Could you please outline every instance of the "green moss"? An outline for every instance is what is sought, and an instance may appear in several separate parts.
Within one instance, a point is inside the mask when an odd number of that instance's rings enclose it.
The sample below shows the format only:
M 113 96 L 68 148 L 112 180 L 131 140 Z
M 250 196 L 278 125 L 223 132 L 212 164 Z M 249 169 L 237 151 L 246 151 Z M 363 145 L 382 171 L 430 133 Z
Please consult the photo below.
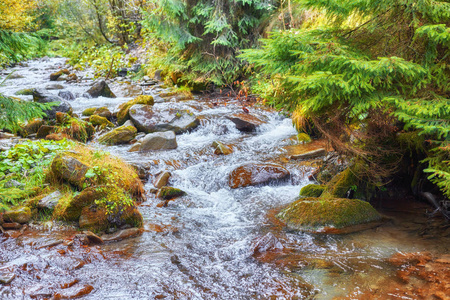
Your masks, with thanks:
M 414 131 L 410 132 L 402 132 L 397 134 L 396 138 L 400 145 L 411 153 L 414 151 L 414 152 L 421 153 L 425 152 L 425 136 L 423 135 L 419 135 L 419 131 Z
M 83 111 L 82 114 L 84 116 L 89 116 L 93 115 L 97 108 L 93 107 L 92 108 L 88 108 Z
M 165 200 L 168 200 L 186 195 L 187 194 L 183 191 L 179 189 L 172 187 L 163 186 L 159 191 L 157 195 L 157 197 Z
M 351 189 L 356 189 L 355 186 L 357 187 L 359 182 L 358 178 L 354 174 L 350 167 L 335 176 L 327 185 L 329 194 L 335 197 L 342 198 L 346 196 L 347 192 Z
M 33 95 L 33 93 L 35 90 L 34 88 L 31 88 L 27 89 L 22 89 L 16 92 L 15 95 Z
M 311 197 L 320 197 L 326 188 L 326 186 L 322 185 L 310 184 L 303 187 L 300 192 L 300 196 Z
M 89 122 L 94 126 L 100 126 L 101 129 L 103 129 L 107 127 L 114 127 L 114 126 L 107 118 L 99 116 L 100 115 L 92 115 L 91 117 L 90 115 Z
M 119 111 L 117 114 L 117 121 L 119 125 L 121 125 L 125 123 L 129 118 L 129 108 L 136 104 L 152 105 L 154 104 L 154 100 L 152 96 L 146 95 L 141 95 L 132 100 L 127 102 L 123 104 L 119 107 Z
M 16 222 L 22 224 L 27 223 L 31 220 L 31 216 L 32 216 L 30 208 L 22 206 L 23 207 L 16 207 L 8 211 L 6 211 L 3 215 L 3 219 L 10 222 Z
M 316 230 L 325 227 L 343 228 L 347 226 L 361 224 L 369 222 L 376 221 L 381 219 L 381 215 L 367 202 L 356 199 L 351 199 L 333 198 L 329 199 L 321 198 L 300 198 L 279 213 L 277 217 L 286 223 L 289 228 L 300 230 Z
M 304 133 L 299 133 L 298 132 L 297 137 L 298 142 L 302 143 L 306 143 L 311 142 L 311 138 L 308 134 Z
M 99 143 L 109 145 L 124 144 L 130 142 L 135 137 L 137 133 L 137 129 L 135 127 L 131 126 L 121 126 L 103 135 L 99 138 Z

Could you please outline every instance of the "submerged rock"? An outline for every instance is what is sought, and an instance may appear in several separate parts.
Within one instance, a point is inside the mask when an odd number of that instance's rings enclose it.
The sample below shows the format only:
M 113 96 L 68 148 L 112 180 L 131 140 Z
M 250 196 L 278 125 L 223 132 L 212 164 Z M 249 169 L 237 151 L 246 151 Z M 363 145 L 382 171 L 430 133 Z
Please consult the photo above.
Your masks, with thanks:
M 290 175 L 289 171 L 280 165 L 274 164 L 251 164 L 251 163 L 239 167 L 235 169 L 230 173 L 228 181 L 229 186 L 234 189 L 236 188 L 262 184 L 266 184 L 274 181 L 281 180 L 288 178 Z
M 284 248 L 280 241 L 271 233 L 269 232 L 264 236 L 258 239 L 253 243 L 252 247 L 252 251 L 254 255 L 260 254 L 269 251 L 277 250 L 281 250 Z
M 118 241 L 129 238 L 135 237 L 141 234 L 142 230 L 138 228 L 131 228 L 127 229 L 121 230 L 115 233 L 111 234 L 102 235 L 101 237 L 105 242 Z
M 366 229 L 366 227 L 355 227 L 355 225 L 365 224 L 376 221 L 380 221 L 383 217 L 367 202 L 356 199 L 330 198 L 301 198 L 290 204 L 276 216 L 285 223 L 288 228 L 301 231 L 331 233 L 346 233 Z M 342 229 L 342 231 L 335 231 L 332 229 Z
M 15 279 L 16 275 L 14 273 L 10 272 L 6 272 L 0 271 L 0 284 L 8 284 L 12 282 Z
M 101 96 L 111 98 L 116 98 L 115 94 L 112 92 L 107 84 L 104 80 L 101 80 L 101 81 L 94 83 L 94 84 L 87 92 L 92 98 L 96 98 Z
M 175 149 L 177 148 L 177 145 L 175 133 L 171 131 L 165 132 L 159 132 L 147 134 L 143 139 L 140 147 L 140 151 L 162 150 Z
M 94 290 L 93 286 L 85 284 L 86 285 L 76 285 L 62 290 L 54 294 L 54 298 L 55 300 L 64 299 L 72 299 L 79 298 L 85 296 L 89 294 Z
M 239 114 L 235 114 L 226 117 L 234 123 L 235 123 L 237 129 L 241 131 L 247 132 L 251 132 L 255 130 L 260 125 L 266 122 L 264 122 L 255 116 L 254 116 L 250 114 L 241 113 Z
M 135 127 L 131 126 L 120 126 L 109 132 L 99 137 L 99 143 L 100 143 L 108 145 L 115 145 L 129 143 L 130 141 L 134 139 L 137 133 L 137 129 Z
M 48 85 L 44 88 L 47 90 L 60 90 L 64 89 L 64 86 L 63 86 L 59 84 L 51 84 L 49 85 Z

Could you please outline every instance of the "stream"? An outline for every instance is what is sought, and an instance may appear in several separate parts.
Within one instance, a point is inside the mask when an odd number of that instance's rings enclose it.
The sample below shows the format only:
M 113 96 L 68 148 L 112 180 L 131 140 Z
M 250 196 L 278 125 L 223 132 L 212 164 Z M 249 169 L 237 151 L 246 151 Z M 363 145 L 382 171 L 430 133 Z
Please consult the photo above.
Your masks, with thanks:
M 289 159 L 291 148 L 296 146 L 295 131 L 289 118 L 267 108 L 249 107 L 250 113 L 265 121 L 255 133 L 241 133 L 226 116 L 242 111 L 241 103 L 237 99 L 197 97 L 193 100 L 181 101 L 157 96 L 165 90 L 160 85 L 132 88 L 154 96 L 157 108 L 163 110 L 186 109 L 200 117 L 201 125 L 194 131 L 177 136 L 178 148 L 174 150 L 154 151 L 146 153 L 128 152 L 130 145 L 100 146 L 95 139 L 89 145 L 122 157 L 126 162 L 146 168 L 149 175 L 146 185 L 147 200 L 138 206 L 144 218 L 144 232 L 137 237 L 98 246 L 69 248 L 63 245 L 49 246 L 52 242 L 74 234 L 77 229 L 50 222 L 29 225 L 29 229 L 11 238 L 0 237 L 0 270 L 10 270 L 17 276 L 9 285 L 0 285 L 0 299 L 34 299 L 52 298 L 68 286 L 92 286 L 93 290 L 82 299 L 350 299 L 387 299 L 383 295 L 390 295 L 391 299 L 415 299 L 404 294 L 402 289 L 414 284 L 398 280 L 399 268 L 388 261 L 396 253 L 428 252 L 435 256 L 447 255 L 450 249 L 450 228 L 441 216 L 429 219 L 424 213 L 433 209 L 422 202 L 408 202 L 400 194 L 398 203 L 385 203 L 376 209 L 392 219 L 381 227 L 346 235 L 316 235 L 285 230 L 275 219 L 275 212 L 295 199 L 302 187 L 310 183 L 307 176 L 314 170 L 309 163 Z M 290 180 L 263 186 L 254 186 L 232 189 L 228 186 L 228 174 L 237 167 L 248 162 L 266 162 L 282 164 L 291 174 Z M 79 83 L 56 82 L 77 96 L 70 103 L 78 116 L 85 108 L 106 106 L 113 112 L 118 105 L 133 98 L 127 80 L 110 82 L 110 87 L 118 97 L 89 99 L 82 96 L 93 82 L 89 70 L 75 73 L 84 79 Z M 64 66 L 65 58 L 47 58 L 33 61 L 13 69 L 24 78 L 8 79 L 0 89 L 0 93 L 11 96 L 20 89 L 42 87 L 50 84 L 49 75 Z M 185 191 L 187 195 L 170 202 L 167 207 L 157 207 L 160 202 L 150 191 L 155 174 L 165 170 L 171 172 L 170 185 Z M 282 244 L 282 249 L 270 250 L 260 255 L 254 255 L 255 244 L 265 237 L 273 236 Z M 233 147 L 233 154 L 216 156 L 211 145 L 216 139 Z M 0 74 L 0 79 L 13 70 L 9 69 Z M 19 96 L 29 101 L 32 96 Z

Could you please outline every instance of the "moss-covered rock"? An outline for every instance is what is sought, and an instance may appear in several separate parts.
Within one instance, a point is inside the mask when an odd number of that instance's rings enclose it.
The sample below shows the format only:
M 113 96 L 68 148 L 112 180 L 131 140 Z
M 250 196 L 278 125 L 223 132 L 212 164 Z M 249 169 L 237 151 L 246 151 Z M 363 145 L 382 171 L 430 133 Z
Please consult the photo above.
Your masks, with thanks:
M 132 100 L 122 104 L 119 108 L 119 112 L 117 114 L 117 121 L 119 125 L 121 125 L 125 123 L 129 118 L 129 110 L 132 106 L 137 104 L 148 105 L 152 105 L 154 104 L 154 100 L 152 96 L 146 95 L 141 95 Z
M 6 222 L 18 223 L 22 224 L 27 223 L 31 220 L 32 215 L 31 211 L 29 207 L 17 207 L 5 212 L 3 215 L 3 220 Z
M 57 81 L 57 80 L 60 76 L 64 74 L 68 75 L 70 74 L 69 70 L 65 69 L 63 69 L 59 71 L 51 74 L 50 77 L 50 81 Z
M 64 152 L 56 155 L 52 162 L 51 166 L 51 170 L 54 175 L 59 179 L 65 181 L 70 184 L 78 188 L 78 189 L 82 189 L 86 179 L 85 175 L 90 166 L 82 162 L 75 157 L 74 153 Z
M 137 129 L 133 126 L 120 126 L 109 132 L 103 135 L 99 138 L 99 143 L 103 144 L 110 145 L 124 144 L 129 142 L 134 139 L 137 133 Z
M 68 221 L 78 221 L 81 214 L 83 208 L 92 204 L 97 200 L 102 198 L 107 195 L 101 190 L 94 187 L 83 189 L 81 193 L 73 197 L 69 197 L 68 199 L 61 199 L 55 208 L 54 213 L 54 217 Z
M 355 199 L 329 198 L 300 198 L 289 205 L 277 215 L 279 219 L 286 223 L 287 227 L 292 229 L 304 231 L 317 231 L 326 230 L 327 227 L 340 229 L 345 227 L 377 221 L 382 219 L 381 215 L 367 202 Z
M 15 95 L 24 95 L 28 96 L 33 95 L 33 93 L 35 89 L 33 88 L 29 88 L 25 89 L 22 89 L 16 92 Z
M 107 127 L 114 127 L 114 126 L 107 118 L 97 115 L 92 115 L 91 117 L 90 115 L 89 122 L 94 126 L 98 126 L 102 129 L 106 128 Z
M 68 138 L 71 139 L 82 142 L 86 142 L 91 139 L 95 132 L 95 128 L 89 123 L 79 119 L 73 117 L 65 113 L 61 112 L 56 112 L 56 124 L 58 125 L 55 129 L 55 133 Z
M 26 137 L 30 135 L 31 134 L 37 133 L 40 127 L 45 124 L 45 121 L 44 120 L 39 118 L 35 118 L 35 119 L 28 121 L 26 125 L 21 128 L 20 133 L 22 137 Z
M 298 133 L 297 135 L 297 139 L 299 143 L 307 143 L 311 142 L 311 138 L 308 134 L 304 133 Z
M 172 199 L 186 195 L 187 194 L 183 191 L 179 189 L 172 187 L 164 186 L 158 191 L 157 196 L 157 197 L 164 200 L 168 200 Z
M 82 115 L 85 116 L 90 116 L 94 114 L 97 108 L 93 107 L 89 108 L 85 108 L 87 109 L 83 110 Z
M 106 107 L 98 107 L 100 108 L 96 108 L 94 112 L 94 115 L 97 115 L 105 118 L 109 120 L 111 119 L 112 115 L 111 111 Z
M 320 197 L 326 188 L 326 186 L 322 185 L 311 184 L 304 186 L 300 191 L 300 196 L 311 197 Z

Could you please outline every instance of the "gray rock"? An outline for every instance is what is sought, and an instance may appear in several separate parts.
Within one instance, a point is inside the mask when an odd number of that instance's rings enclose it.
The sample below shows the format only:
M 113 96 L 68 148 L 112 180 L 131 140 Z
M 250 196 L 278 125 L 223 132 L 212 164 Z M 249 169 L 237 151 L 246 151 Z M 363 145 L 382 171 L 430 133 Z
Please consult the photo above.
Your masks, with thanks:
M 58 94 L 58 96 L 65 100 L 70 101 L 75 100 L 76 98 L 74 94 L 72 92 L 68 91 L 60 91 Z
M 25 185 L 22 183 L 17 181 L 17 180 L 12 179 L 10 180 L 9 181 L 5 183 L 4 187 L 7 188 L 13 188 L 11 187 L 18 188 L 22 187 Z
M 54 106 L 49 110 L 45 111 L 47 115 L 47 119 L 55 119 L 57 111 L 58 112 L 70 113 L 72 112 L 72 108 L 70 104 L 65 100 L 58 96 L 51 94 L 47 91 L 42 89 L 36 89 L 33 93 L 33 101 L 40 103 L 60 102 L 58 106 Z
M 69 75 L 63 74 L 59 76 L 56 80 L 56 81 L 60 82 L 67 81 L 69 77 L 67 76 Z
M 142 140 L 142 145 L 141 143 L 140 151 L 162 150 L 167 149 L 173 149 L 177 148 L 177 145 L 175 133 L 171 131 L 166 132 L 159 132 L 147 134 Z
M 102 235 L 101 238 L 106 242 L 117 241 L 122 240 L 128 238 L 134 237 L 140 235 L 142 231 L 138 228 L 131 228 L 127 229 L 121 230 L 115 233 L 111 234 Z
M 176 115 L 167 125 L 159 126 L 166 130 L 173 131 L 176 133 L 174 134 L 179 134 L 191 131 L 196 128 L 200 125 L 200 120 L 197 118 L 192 114 L 187 111 L 181 111 L 176 114 Z
M 134 64 L 130 69 L 129 67 L 129 71 L 134 73 L 138 73 L 141 69 L 141 64 Z
M 51 84 L 49 85 L 48 85 L 44 88 L 47 90 L 60 90 L 64 89 L 64 86 L 63 86 L 59 84 Z
M 38 208 L 45 209 L 53 210 L 58 203 L 62 196 L 62 195 L 59 190 L 54 192 L 48 195 L 39 201 L 37 205 Z
M 90 95 L 92 98 L 96 98 L 100 96 L 112 98 L 116 98 L 115 94 L 112 92 L 107 84 L 104 80 L 102 80 L 95 83 L 94 84 L 86 93 Z
M 138 130 L 142 132 L 149 133 L 157 131 L 157 124 L 160 119 L 153 110 L 152 105 L 136 104 L 130 107 L 129 112 L 130 119 Z

